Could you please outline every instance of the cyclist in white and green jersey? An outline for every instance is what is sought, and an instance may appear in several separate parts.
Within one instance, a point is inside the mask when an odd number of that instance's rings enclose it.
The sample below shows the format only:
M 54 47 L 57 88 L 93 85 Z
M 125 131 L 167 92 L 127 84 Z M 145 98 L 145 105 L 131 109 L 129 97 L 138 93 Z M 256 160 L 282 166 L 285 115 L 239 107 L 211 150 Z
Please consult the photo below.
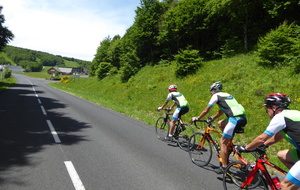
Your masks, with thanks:
M 171 140 L 173 136 L 173 134 L 175 127 L 176 121 L 180 120 L 181 123 L 183 123 L 182 119 L 181 121 L 181 116 L 185 114 L 189 111 L 189 104 L 185 97 L 184 97 L 182 93 L 178 92 L 177 91 L 177 86 L 175 85 L 170 85 L 168 89 L 169 91 L 169 93 L 166 100 L 161 107 L 158 107 L 158 111 L 159 110 L 163 108 L 167 105 L 170 100 L 173 100 L 174 102 L 170 108 L 171 110 L 176 104 L 177 108 L 172 115 L 172 120 L 170 124 L 170 130 L 168 136 L 167 138 L 166 136 L 166 140 Z
M 192 120 L 199 120 L 209 113 L 210 109 L 216 104 L 218 105 L 220 109 L 214 116 L 210 117 L 213 121 L 214 120 L 224 114 L 229 118 L 218 121 L 218 126 L 223 132 L 220 142 L 220 146 L 221 150 L 220 153 L 222 160 L 222 167 L 215 171 L 220 174 L 221 174 L 228 165 L 227 146 L 230 141 L 233 137 L 235 133 L 243 133 L 243 128 L 247 123 L 247 121 L 244 107 L 238 103 L 232 95 L 222 91 L 222 86 L 221 82 L 214 82 L 210 87 L 210 91 L 212 95 L 207 107 L 204 109 L 198 117 L 193 117 Z
M 236 146 L 236 150 L 240 152 L 246 152 L 255 148 L 262 145 L 267 147 L 285 139 L 292 144 L 294 148 L 282 150 L 278 151 L 277 155 L 279 159 L 289 170 L 283 181 L 281 181 L 281 186 L 282 190 L 296 190 L 300 188 L 300 123 L 300 111 L 296 110 L 290 110 L 288 107 L 291 102 L 290 98 L 285 95 L 287 94 L 277 93 L 273 93 L 266 96 L 265 101 L 266 112 L 271 120 L 268 126 L 263 133 L 255 138 L 252 142 L 247 145 L 240 146 Z

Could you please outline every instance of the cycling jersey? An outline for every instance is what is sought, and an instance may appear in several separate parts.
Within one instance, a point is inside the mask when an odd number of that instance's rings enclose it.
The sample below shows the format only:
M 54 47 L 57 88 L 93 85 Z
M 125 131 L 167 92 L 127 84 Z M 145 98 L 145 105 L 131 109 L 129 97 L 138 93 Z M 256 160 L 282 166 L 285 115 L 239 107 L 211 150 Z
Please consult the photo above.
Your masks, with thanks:
M 233 96 L 227 93 L 223 92 L 218 92 L 214 94 L 213 95 L 208 104 L 209 107 L 213 107 L 214 103 L 215 105 L 216 103 L 225 114 L 228 118 L 228 122 L 225 127 L 222 134 L 225 137 L 230 139 L 233 138 L 234 133 L 237 127 L 239 129 L 243 127 L 247 124 L 246 114 L 245 116 L 245 110 L 242 105 L 239 104 Z
M 269 127 L 268 125 L 267 129 L 263 132 L 270 136 L 272 136 L 279 132 L 283 135 L 285 139 L 296 147 L 297 151 L 293 149 L 291 149 L 291 154 L 293 161 L 297 161 L 290 169 L 287 175 L 286 176 L 287 179 L 298 186 L 300 186 L 300 169 L 299 171 L 300 163 L 299 159 L 300 145 L 300 111 L 286 109 L 281 112 L 275 115 L 270 122 Z
M 214 94 L 213 94 L 208 105 L 208 106 L 212 107 L 214 104 L 218 104 L 227 117 L 231 117 L 236 116 L 245 115 L 245 110 L 242 105 L 239 104 L 233 96 L 227 93 L 223 92 L 218 92 Z
M 168 101 L 173 100 L 175 103 L 177 107 L 188 107 L 189 105 L 188 101 L 185 98 L 180 92 L 170 92 L 168 95 L 166 100 Z
M 294 110 L 289 110 L 287 109 L 282 111 L 282 112 L 275 115 L 270 122 L 269 127 L 268 125 L 267 129 L 263 132 L 270 136 L 274 136 L 277 132 L 281 132 L 285 138 L 287 140 L 296 147 L 299 152 L 300 150 L 300 111 Z

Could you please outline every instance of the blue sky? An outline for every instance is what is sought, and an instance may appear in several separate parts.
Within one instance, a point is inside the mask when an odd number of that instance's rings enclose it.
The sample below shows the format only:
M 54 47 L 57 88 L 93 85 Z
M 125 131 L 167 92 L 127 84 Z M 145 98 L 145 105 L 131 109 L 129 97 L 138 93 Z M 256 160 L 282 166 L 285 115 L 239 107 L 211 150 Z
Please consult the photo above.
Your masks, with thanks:
M 101 41 L 108 36 L 112 37 L 118 34 L 123 36 L 128 28 L 133 24 L 136 9 L 140 4 L 140 0 L 1 0 L 0 3 L 3 7 L 2 12 L 6 20 L 4 24 L 10 30 L 14 33 L 15 37 L 8 45 L 46 52 L 57 55 L 72 57 L 79 59 L 93 61 L 92 60 Z

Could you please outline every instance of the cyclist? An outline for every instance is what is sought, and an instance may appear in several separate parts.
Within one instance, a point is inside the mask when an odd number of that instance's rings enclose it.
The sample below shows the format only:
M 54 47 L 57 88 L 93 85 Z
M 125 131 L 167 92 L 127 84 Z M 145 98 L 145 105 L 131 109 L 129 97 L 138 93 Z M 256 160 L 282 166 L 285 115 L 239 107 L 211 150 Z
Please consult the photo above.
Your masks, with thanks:
M 199 120 L 209 113 L 210 109 L 216 104 L 220 107 L 219 111 L 213 116 L 208 118 L 214 120 L 224 114 L 228 117 L 225 119 L 218 121 L 218 125 L 222 132 L 222 136 L 220 140 L 220 155 L 222 159 L 222 166 L 216 170 L 216 173 L 221 174 L 223 173 L 228 164 L 227 147 L 228 144 L 233 137 L 235 132 L 243 133 L 243 128 L 247 123 L 247 121 L 244 107 L 238 103 L 232 95 L 222 91 L 223 86 L 222 86 L 221 82 L 214 82 L 210 87 L 210 91 L 212 96 L 207 106 L 201 113 L 198 117 L 192 117 L 192 121 Z
M 266 96 L 265 101 L 266 112 L 269 116 L 271 120 L 268 126 L 264 132 L 253 140 L 251 143 L 245 146 L 236 146 L 237 151 L 242 152 L 247 152 L 247 150 L 252 150 L 259 146 L 265 146 L 267 147 L 285 138 L 292 144 L 295 146 L 295 149 L 280 150 L 277 155 L 281 162 L 289 168 L 289 172 L 281 183 L 281 188 L 284 190 L 292 190 L 300 188 L 300 160 L 299 162 L 300 154 L 300 111 L 287 109 L 291 101 L 285 94 L 279 93 L 273 93 Z
M 161 107 L 158 107 L 158 110 L 162 109 L 167 105 L 170 100 L 173 100 L 174 102 L 170 108 L 171 110 L 176 104 L 177 108 L 174 113 L 173 112 L 172 119 L 170 125 L 170 130 L 168 136 L 167 138 L 166 136 L 166 140 L 170 140 L 172 139 L 176 121 L 180 120 L 181 123 L 183 123 L 182 119 L 181 121 L 181 116 L 185 114 L 189 111 L 189 104 L 182 93 L 178 92 L 177 91 L 177 86 L 175 85 L 170 85 L 168 89 L 169 91 L 169 93 L 166 100 Z

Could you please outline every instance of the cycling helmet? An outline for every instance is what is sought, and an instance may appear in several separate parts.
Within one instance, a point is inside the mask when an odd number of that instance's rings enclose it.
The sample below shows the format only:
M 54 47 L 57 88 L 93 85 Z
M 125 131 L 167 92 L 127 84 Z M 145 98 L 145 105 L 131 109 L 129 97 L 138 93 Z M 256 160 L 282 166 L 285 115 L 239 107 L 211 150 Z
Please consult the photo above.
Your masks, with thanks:
M 222 86 L 221 82 L 217 82 L 213 83 L 210 87 L 210 91 L 214 90 L 217 91 L 221 91 L 222 90 Z
M 277 93 L 272 93 L 274 94 L 270 94 L 266 96 L 265 100 L 265 104 L 262 106 L 277 105 L 280 107 L 288 107 L 291 102 L 290 98 L 285 95 L 287 94 Z
M 170 90 L 168 91 L 177 91 L 177 86 L 175 85 L 170 85 L 168 89 Z

